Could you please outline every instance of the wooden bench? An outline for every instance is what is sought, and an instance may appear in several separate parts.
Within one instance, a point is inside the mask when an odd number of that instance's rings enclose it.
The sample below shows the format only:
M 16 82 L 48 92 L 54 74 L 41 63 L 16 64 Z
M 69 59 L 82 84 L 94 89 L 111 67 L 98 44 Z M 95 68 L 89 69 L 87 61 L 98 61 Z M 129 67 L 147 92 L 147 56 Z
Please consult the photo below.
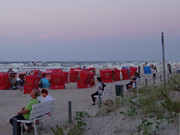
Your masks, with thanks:
M 108 97 L 111 93 L 112 89 L 112 85 L 109 85 L 105 87 L 101 96 L 101 98 L 105 98 L 106 101 L 107 95 Z M 96 95 L 93 97 L 97 98 L 100 96 Z
M 33 105 L 32 108 L 30 118 L 29 120 L 17 120 L 17 122 L 20 122 L 23 128 L 23 122 L 24 123 L 32 123 L 34 125 L 34 129 L 35 135 L 37 135 L 36 119 L 37 120 L 41 120 L 42 118 L 42 121 L 44 117 L 51 117 L 52 123 L 53 121 L 53 113 L 55 104 L 55 100 L 57 99 L 54 99 L 46 102 Z M 22 127 L 21 130 L 21 134 L 23 135 L 23 129 Z

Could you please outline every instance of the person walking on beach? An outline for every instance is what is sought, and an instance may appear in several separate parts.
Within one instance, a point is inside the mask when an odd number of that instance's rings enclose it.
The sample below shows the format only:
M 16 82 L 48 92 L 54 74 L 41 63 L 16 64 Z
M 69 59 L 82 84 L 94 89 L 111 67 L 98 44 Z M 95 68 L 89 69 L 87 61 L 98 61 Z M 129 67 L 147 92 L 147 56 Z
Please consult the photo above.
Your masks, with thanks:
M 14 72 L 12 68 L 11 68 L 6 72 L 9 73 Z
M 16 76 L 16 77 L 18 89 L 21 91 L 22 91 L 22 81 L 19 75 Z
M 141 68 L 139 64 L 138 66 L 138 71 L 140 77 Z
M 41 79 L 39 84 L 40 88 L 48 88 L 50 85 L 48 79 L 47 80 L 46 75 L 43 75 L 43 78 Z
M 130 69 L 128 68 L 126 68 L 126 73 L 129 77 L 130 78 L 131 78 Z
M 168 70 L 170 74 L 172 73 L 171 70 L 171 64 L 168 63 L 167 66 L 168 66 Z
M 38 104 L 39 102 L 37 99 L 37 98 L 39 95 L 39 94 L 38 90 L 34 89 L 30 94 L 31 98 L 32 98 L 27 104 L 27 106 L 22 108 L 20 112 L 19 111 L 17 116 L 16 114 L 16 116 L 11 118 L 10 120 L 10 124 L 13 125 L 13 119 L 16 118 L 18 120 L 29 120 L 31 113 L 32 107 L 34 104 Z M 17 124 L 17 131 L 18 135 L 21 135 L 21 128 L 22 128 L 24 129 L 22 130 L 25 131 L 25 130 L 24 127 L 23 127 L 21 127 L 19 122 Z M 32 124 L 30 123 L 25 124 L 29 127 L 28 128 L 26 131 L 29 131 L 33 129 Z
M 137 73 L 139 72 L 135 73 L 136 79 L 135 84 L 135 88 L 140 88 L 141 86 L 141 78 L 139 73 Z
M 11 88 L 14 90 L 18 89 L 17 88 L 17 81 L 15 76 L 11 81 Z
M 157 70 L 155 65 L 152 69 L 153 76 L 154 80 L 156 78 L 156 74 Z
M 18 76 L 20 74 L 20 70 L 18 66 L 17 68 L 17 72 L 16 72 Z
M 96 92 L 91 95 L 91 96 L 93 103 L 92 105 L 95 105 L 96 99 L 97 98 L 93 97 L 100 94 L 101 96 L 104 89 L 105 86 L 107 86 L 103 83 L 101 78 L 99 77 L 97 77 L 97 81 L 98 83 L 96 87 Z

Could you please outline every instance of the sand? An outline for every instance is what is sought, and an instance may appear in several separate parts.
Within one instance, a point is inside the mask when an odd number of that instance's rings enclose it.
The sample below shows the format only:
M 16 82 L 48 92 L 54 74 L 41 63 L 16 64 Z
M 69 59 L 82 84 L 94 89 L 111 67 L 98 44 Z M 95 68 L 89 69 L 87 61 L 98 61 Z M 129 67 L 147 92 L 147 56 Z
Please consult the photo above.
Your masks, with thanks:
M 56 104 L 55 106 L 54 115 L 55 119 L 54 124 L 58 124 L 62 126 L 66 124 L 68 120 L 68 101 L 72 101 L 72 108 L 73 112 L 79 111 L 83 111 L 88 112 L 91 116 L 95 116 L 99 109 L 97 105 L 96 106 L 92 106 L 92 101 L 90 96 L 94 91 L 95 93 L 95 87 L 84 89 L 77 89 L 77 84 L 75 83 L 69 83 L 71 84 L 66 84 L 66 89 L 62 90 L 48 90 L 50 95 L 55 98 L 57 98 Z M 132 128 L 135 125 L 140 121 L 139 118 L 133 119 L 132 118 L 124 119 L 124 116 L 118 116 L 118 117 L 113 113 L 105 117 L 100 117 L 96 118 L 94 117 L 87 120 L 86 119 L 87 127 L 86 125 L 87 131 L 82 134 L 89 135 L 113 135 L 113 134 L 117 135 L 119 134 L 124 135 L 129 134 L 136 129 Z M 0 135 L 11 135 L 12 133 L 12 127 L 9 123 L 9 119 L 17 114 L 17 113 L 21 108 L 25 106 L 30 98 L 29 94 L 24 95 L 22 91 L 16 90 L 0 90 L 0 120 L 1 118 L 0 125 Z M 168 133 L 167 135 L 176 135 L 177 133 L 175 128 L 171 125 L 169 125 L 170 129 L 166 128 L 161 132 L 160 131 L 159 135 L 166 135 L 166 133 Z M 116 97 L 115 94 L 115 85 L 118 84 L 124 84 L 124 85 L 130 81 L 128 80 L 123 80 L 118 82 L 108 83 L 108 85 L 113 85 L 113 89 L 110 98 L 114 99 Z M 49 129 L 50 125 L 47 125 L 42 131 L 40 131 L 41 135 L 51 135 L 52 133 Z M 152 76 L 153 75 L 143 75 L 142 80 L 142 85 L 144 85 L 145 79 L 146 78 L 152 78 Z M 124 88 L 124 92 L 125 96 L 130 93 L 126 92 L 126 88 Z M 35 133 L 33 132 L 29 133 L 24 133 L 28 135 L 32 135 Z M 157 85 L 159 82 L 159 75 L 157 75 Z M 147 84 L 152 84 L 152 80 L 147 82 L 149 83 Z

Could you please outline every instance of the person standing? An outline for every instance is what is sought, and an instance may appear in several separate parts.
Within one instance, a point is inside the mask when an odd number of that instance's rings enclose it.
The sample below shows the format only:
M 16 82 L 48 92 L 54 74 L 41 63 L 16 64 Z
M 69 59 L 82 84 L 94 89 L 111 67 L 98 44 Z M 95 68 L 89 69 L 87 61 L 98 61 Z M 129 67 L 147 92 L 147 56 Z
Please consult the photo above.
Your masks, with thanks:
M 16 90 L 18 86 L 17 85 L 17 80 L 15 76 L 11 81 L 11 88 L 14 90 Z
M 136 78 L 135 87 L 136 88 L 140 88 L 141 86 L 141 78 L 139 74 L 140 73 L 135 73 Z
M 126 68 L 126 73 L 129 77 L 130 78 L 131 78 L 130 69 L 128 68 Z
M 22 82 L 21 78 L 17 75 L 16 77 L 18 89 L 21 91 L 22 91 Z
M 156 73 L 157 71 L 156 66 L 152 68 L 153 77 L 155 80 L 156 76 Z
M 17 68 L 17 75 L 21 74 L 20 73 L 20 70 L 18 66 Z
M 140 77 L 141 68 L 139 64 L 138 66 L 138 71 Z
M 48 79 L 47 79 L 45 74 L 44 74 L 42 79 L 40 81 L 40 88 L 48 88 L 50 85 Z
M 167 66 L 168 66 L 168 70 L 170 74 L 172 73 L 171 68 L 171 64 L 168 63 Z

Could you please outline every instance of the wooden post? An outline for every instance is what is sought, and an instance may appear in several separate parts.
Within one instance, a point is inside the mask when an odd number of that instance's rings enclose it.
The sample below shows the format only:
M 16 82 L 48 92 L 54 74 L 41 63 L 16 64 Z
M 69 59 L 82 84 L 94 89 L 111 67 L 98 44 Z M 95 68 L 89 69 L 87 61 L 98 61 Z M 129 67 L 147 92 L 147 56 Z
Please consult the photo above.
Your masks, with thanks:
M 162 82 L 162 76 L 160 74 L 160 82 Z
M 169 80 L 169 72 L 167 75 L 167 79 Z
M 147 77 L 145 80 L 145 85 L 147 88 Z
M 13 120 L 13 135 L 17 135 L 17 119 L 15 117 Z
M 164 33 L 162 31 L 161 36 L 162 48 L 162 52 L 163 66 L 163 71 L 164 83 L 164 87 L 166 91 L 166 80 L 165 67 L 165 58 L 164 45 Z
M 98 94 L 98 105 L 100 109 L 101 107 L 101 94 Z
M 68 116 L 69 124 L 72 120 L 72 106 L 71 101 L 68 101 Z
M 177 72 L 173 71 L 173 75 L 174 73 L 173 77 L 175 77 L 176 73 Z
M 153 76 L 153 85 L 155 85 L 155 78 Z

